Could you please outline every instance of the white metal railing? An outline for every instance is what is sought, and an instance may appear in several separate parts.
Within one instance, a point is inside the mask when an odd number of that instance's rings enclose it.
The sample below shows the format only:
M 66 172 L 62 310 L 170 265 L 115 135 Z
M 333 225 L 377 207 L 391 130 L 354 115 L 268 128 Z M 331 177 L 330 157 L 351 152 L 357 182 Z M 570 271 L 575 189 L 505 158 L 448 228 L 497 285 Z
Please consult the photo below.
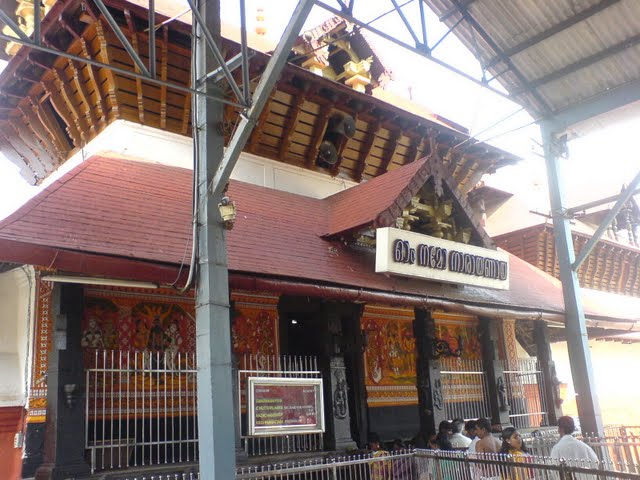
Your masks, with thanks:
M 237 376 L 239 410 L 242 414 L 240 437 L 243 448 L 248 455 L 267 455 L 318 451 L 323 450 L 323 437 L 321 433 L 298 434 L 252 437 L 247 434 L 246 419 L 246 382 L 249 377 L 304 378 L 321 378 L 321 373 L 318 368 L 317 358 L 313 356 L 294 356 L 284 355 L 280 356 L 259 354 L 246 355 L 241 358 Z
M 441 367 L 442 399 L 447 418 L 451 420 L 457 418 L 468 420 L 483 417 L 490 417 L 490 406 L 487 379 L 482 360 L 474 360 L 455 358 L 444 358 L 440 360 Z
M 422 450 L 393 451 L 382 455 L 371 454 L 313 459 L 305 461 L 292 461 L 268 465 L 237 467 L 234 480 L 406 480 L 469 480 L 492 479 L 515 480 L 640 480 L 640 476 L 627 470 L 621 471 L 611 462 L 592 462 L 560 459 L 534 455 L 515 457 L 499 454 L 468 454 L 463 452 Z M 198 472 L 186 472 L 179 474 L 130 475 L 126 480 L 199 480 Z
M 535 428 L 548 425 L 548 413 L 545 394 L 545 384 L 542 371 L 536 358 L 520 358 L 514 361 L 507 361 L 503 363 L 503 372 L 505 380 L 506 396 L 510 411 L 509 417 L 512 424 L 517 428 Z
M 104 350 L 88 350 L 92 367 L 86 370 L 86 448 L 91 453 L 91 471 L 190 461 L 196 461 L 198 457 L 196 366 L 195 354 L 160 352 L 135 352 Z

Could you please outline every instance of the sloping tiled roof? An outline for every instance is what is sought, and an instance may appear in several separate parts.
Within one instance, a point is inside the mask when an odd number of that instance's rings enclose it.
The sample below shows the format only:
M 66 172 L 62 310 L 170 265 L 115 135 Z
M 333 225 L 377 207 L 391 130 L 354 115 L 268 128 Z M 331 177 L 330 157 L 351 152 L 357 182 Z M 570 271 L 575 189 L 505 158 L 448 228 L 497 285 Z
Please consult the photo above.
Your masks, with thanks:
M 148 278 L 155 273 L 165 279 L 190 257 L 191 205 L 191 170 L 154 164 L 102 157 L 93 157 L 50 186 L 15 213 L 0 223 L 0 261 L 33 264 L 74 273 L 118 276 L 118 266 L 128 265 L 128 278 Z M 346 286 L 374 291 L 407 294 L 479 305 L 501 306 L 537 312 L 562 312 L 563 304 L 558 281 L 520 259 L 511 255 L 511 288 L 506 291 L 467 286 L 463 287 L 378 274 L 374 272 L 374 253 L 353 250 L 342 243 L 321 238 L 328 228 L 329 201 L 310 198 L 235 181 L 231 181 L 229 194 L 239 208 L 235 228 L 228 233 L 228 259 L 230 271 L 274 278 L 291 279 L 325 285 Z M 592 307 L 587 314 L 606 314 Z
M 402 215 L 402 210 L 408 206 L 413 196 L 417 194 L 431 175 L 436 176 L 447 186 L 457 209 L 465 214 L 484 247 L 493 248 L 494 244 L 474 214 L 466 198 L 459 194 L 452 179 L 441 166 L 442 162 L 435 150 L 429 156 L 391 171 L 381 176 L 330 196 L 326 200 L 329 205 L 328 228 L 325 236 L 330 237 L 369 226 L 373 228 L 394 226 L 396 219 Z

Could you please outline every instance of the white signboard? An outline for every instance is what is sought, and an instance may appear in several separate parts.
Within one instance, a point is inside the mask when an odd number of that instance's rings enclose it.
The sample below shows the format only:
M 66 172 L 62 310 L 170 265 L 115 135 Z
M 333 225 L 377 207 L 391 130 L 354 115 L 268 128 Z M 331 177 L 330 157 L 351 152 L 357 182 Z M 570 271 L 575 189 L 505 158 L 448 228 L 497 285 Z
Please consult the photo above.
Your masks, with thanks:
M 394 228 L 377 228 L 376 239 L 376 272 L 385 273 L 450 283 L 473 285 L 497 289 L 509 289 L 509 257 L 507 253 L 441 239 Z

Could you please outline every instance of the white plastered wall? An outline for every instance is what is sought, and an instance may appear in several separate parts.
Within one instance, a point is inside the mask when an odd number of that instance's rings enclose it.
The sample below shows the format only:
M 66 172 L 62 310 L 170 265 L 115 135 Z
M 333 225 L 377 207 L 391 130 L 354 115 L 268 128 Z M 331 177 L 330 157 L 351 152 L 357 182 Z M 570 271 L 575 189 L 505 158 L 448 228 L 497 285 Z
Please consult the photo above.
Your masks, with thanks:
M 34 291 L 35 282 L 33 269 L 29 267 L 20 267 L 0 274 L 0 407 L 13 406 L 20 406 L 25 404 L 29 374 L 31 336 L 33 319 Z
M 77 153 L 46 181 L 45 185 L 90 157 L 94 155 L 116 156 L 155 163 L 191 169 L 193 165 L 193 151 L 191 138 L 122 120 L 118 120 L 113 122 L 83 149 Z M 325 174 L 308 170 L 243 152 L 238 161 L 231 177 L 233 179 L 314 198 L 323 198 L 356 185 L 353 181 L 337 178 L 332 178 Z

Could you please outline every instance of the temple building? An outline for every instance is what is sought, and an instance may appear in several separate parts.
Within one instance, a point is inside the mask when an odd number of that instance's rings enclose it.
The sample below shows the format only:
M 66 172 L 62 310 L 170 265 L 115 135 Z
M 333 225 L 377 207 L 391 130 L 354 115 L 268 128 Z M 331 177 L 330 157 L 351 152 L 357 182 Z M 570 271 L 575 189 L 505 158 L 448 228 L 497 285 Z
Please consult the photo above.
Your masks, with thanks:
M 236 167 L 221 206 L 231 209 L 226 216 L 238 461 L 274 463 L 285 456 L 310 456 L 361 449 L 371 431 L 385 439 L 421 439 L 444 419 L 489 417 L 494 424 L 534 429 L 554 425 L 561 412 L 559 385 L 549 347 L 549 326 L 562 328 L 564 312 L 560 283 L 549 274 L 497 246 L 485 230 L 477 198 L 468 195 L 483 176 L 519 159 L 490 145 L 469 142 L 466 129 L 406 101 L 395 100 L 384 87 L 392 75 L 366 37 L 341 20 L 332 20 L 301 35 Z M 193 219 L 191 94 L 96 66 L 8 45 L 13 56 L 0 78 L 0 151 L 20 168 L 25 180 L 38 185 L 60 166 L 69 170 L 0 224 L 0 327 L 3 331 L 0 369 L 12 372 L 0 388 L 0 452 L 11 463 L 9 477 L 45 479 L 125 469 L 183 472 L 195 469 L 198 451 L 194 288 L 184 289 L 191 256 Z M 134 64 L 101 13 L 89 1 L 54 2 L 41 24 L 45 42 L 67 52 L 134 70 Z M 156 44 L 159 77 L 190 86 L 191 25 L 157 14 Z M 136 3 L 109 0 L 104 3 L 145 62 L 148 49 L 147 10 Z M 633 315 L 588 302 L 584 310 L 591 325 L 614 330 L 632 321 Z M 269 59 L 257 37 L 252 42 L 252 87 Z M 228 105 L 219 127 L 228 142 L 239 112 Z M 221 42 L 227 60 L 241 51 L 232 33 Z

